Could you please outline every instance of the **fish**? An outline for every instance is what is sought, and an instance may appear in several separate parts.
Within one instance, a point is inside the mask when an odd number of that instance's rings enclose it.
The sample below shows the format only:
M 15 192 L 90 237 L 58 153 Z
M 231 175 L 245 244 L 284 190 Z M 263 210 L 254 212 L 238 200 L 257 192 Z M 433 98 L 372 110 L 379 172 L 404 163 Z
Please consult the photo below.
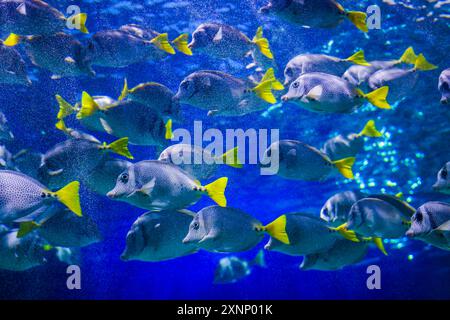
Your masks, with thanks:
M 370 61 L 368 66 L 360 65 L 353 65 L 348 68 L 342 75 L 343 79 L 358 87 L 362 87 L 362 86 L 367 84 L 367 81 L 371 75 L 380 70 L 393 68 L 399 65 L 404 64 L 410 64 L 414 65 L 418 57 L 415 53 L 413 47 L 408 47 L 404 52 L 401 57 L 397 60 L 380 60 Z
M 395 196 L 385 195 L 371 195 L 358 201 L 353 205 L 348 215 L 347 223 L 342 225 L 349 230 L 353 230 L 357 233 L 365 237 L 373 237 L 393 239 L 397 239 L 403 237 L 409 226 L 408 223 L 415 210 L 415 209 L 405 202 Z
M 14 139 L 14 135 L 11 130 L 7 119 L 5 115 L 0 110 L 0 141 L 10 142 L 11 141 Z
M 146 28 L 133 24 L 121 26 L 119 29 L 105 30 L 99 31 L 93 34 L 87 45 L 87 59 L 93 65 L 116 68 L 125 67 L 136 63 L 148 61 L 159 61 L 170 55 L 174 55 L 175 51 L 168 39 L 168 33 L 159 33 L 150 28 Z M 176 42 L 181 48 L 187 48 L 187 41 L 185 35 L 176 39 Z M 188 52 L 187 49 L 182 49 L 183 51 Z
M 304 73 L 318 72 L 330 74 L 341 77 L 350 65 L 354 64 L 360 66 L 371 66 L 365 59 L 363 50 L 359 50 L 359 51 L 347 58 L 339 58 L 323 54 L 300 54 L 291 59 L 287 64 L 284 70 L 285 81 L 283 85 L 289 85 Z
M 7 170 L 20 171 L 17 165 L 16 160 L 17 158 L 21 156 L 21 152 L 17 153 L 19 154 L 14 155 L 7 149 L 5 145 L 0 144 L 0 169 L 3 170 Z
M 51 215 L 49 207 L 57 203 L 61 203 L 77 216 L 82 216 L 82 212 L 79 199 L 79 182 L 75 181 L 71 182 L 57 191 L 52 191 L 36 180 L 21 173 L 7 170 L 0 170 L 0 223 L 23 222 L 19 231 L 19 237 L 29 232 L 36 224 L 39 225 L 42 221 L 46 221 Z
M 204 250 L 212 252 L 238 252 L 250 250 L 258 244 L 263 238 L 265 233 L 277 238 L 280 242 L 288 244 L 289 240 L 287 237 L 285 229 L 286 223 L 285 217 L 280 217 L 264 227 L 261 222 L 242 210 L 230 207 L 210 206 L 198 211 L 189 226 L 189 230 L 182 242 L 186 244 L 193 244 Z
M 450 162 L 447 162 L 439 171 L 437 175 L 437 180 L 435 184 L 433 186 L 433 190 L 446 194 L 450 194 L 450 178 L 448 172 L 449 174 L 450 168 Z
M 365 137 L 369 137 L 373 138 L 382 137 L 383 134 L 376 128 L 374 120 L 369 120 L 366 124 L 362 131 L 358 133 L 351 133 L 345 136 L 343 135 L 338 135 L 326 141 L 323 146 L 321 150 L 324 153 L 332 160 L 336 160 L 351 157 L 356 157 L 356 155 L 362 151 L 364 147 Z
M 86 27 L 87 13 L 80 13 L 67 17 L 55 8 L 41 0 L 2 0 L 0 3 L 0 28 L 0 34 L 11 33 L 6 41 L 7 45 L 16 45 L 16 35 L 49 35 L 57 33 L 66 29 L 76 29 L 83 33 L 89 33 Z
M 368 80 L 368 85 L 370 89 L 375 90 L 388 85 L 390 92 L 390 97 L 393 102 L 408 97 L 416 85 L 419 75 L 417 71 L 427 71 L 436 69 L 437 67 L 426 60 L 422 53 L 417 58 L 413 68 L 407 69 L 398 68 L 382 69 L 371 75 Z
M 6 46 L 1 40 L 0 42 L 0 61 L 2 62 L 0 65 L 0 83 L 5 84 L 17 85 L 30 86 L 31 82 L 27 74 L 26 66 L 25 62 L 19 52 L 14 48 Z
M 38 35 L 19 37 L 19 41 L 25 44 L 26 52 L 32 63 L 37 66 L 46 69 L 53 73 L 51 79 L 59 79 L 65 77 L 75 77 L 84 75 L 86 76 L 95 77 L 95 72 L 90 65 L 86 57 L 86 50 L 82 44 L 73 36 L 65 33 L 60 32 L 52 35 Z
M 284 243 L 273 237 L 272 236 L 264 247 L 265 250 L 276 251 L 287 255 L 296 256 L 306 255 L 316 253 L 325 252 L 333 246 L 337 240 L 347 238 L 351 241 L 359 242 L 354 233 L 343 228 L 338 229 L 330 227 L 320 218 L 310 214 L 302 213 L 289 213 L 281 216 L 286 220 L 285 230 L 290 243 Z
M 320 212 L 320 218 L 326 222 L 330 225 L 336 227 L 341 225 L 347 222 L 350 211 L 352 206 L 358 201 L 366 197 L 365 194 L 358 190 L 350 190 L 337 193 L 328 199 L 323 206 Z
M 360 107 L 367 101 L 378 108 L 383 109 L 390 109 L 391 107 L 386 99 L 389 91 L 389 86 L 384 86 L 380 87 L 373 91 L 366 94 L 361 90 L 340 77 L 324 73 L 314 72 L 302 75 L 292 82 L 287 93 L 281 99 L 285 102 L 291 102 L 307 110 L 318 113 L 351 113 Z
M 286 179 L 309 181 L 324 181 L 336 172 L 349 179 L 353 179 L 354 175 L 352 171 L 352 167 L 355 161 L 353 157 L 341 159 L 336 161 L 331 161 L 327 155 L 315 148 L 303 142 L 295 140 L 280 140 L 271 144 L 264 153 L 262 163 L 268 163 L 267 159 L 271 159 L 274 154 L 278 154 L 278 170 L 276 174 Z
M 234 168 L 242 168 L 243 166 L 238 157 L 238 147 L 231 149 L 223 154 L 216 156 L 211 153 L 211 151 L 196 145 L 184 144 L 174 144 L 162 151 L 158 159 L 160 161 L 171 163 L 177 166 L 199 180 L 210 179 L 217 171 L 219 164 L 224 164 Z
M 69 209 L 59 206 L 55 206 L 49 210 L 54 210 L 54 212 L 48 220 L 47 220 L 38 227 L 37 231 L 41 237 L 45 239 L 49 245 L 61 247 L 85 247 L 100 242 L 103 238 L 95 221 L 88 215 L 83 215 L 82 217 L 78 217 L 70 213 Z
M 224 177 L 220 178 L 205 186 L 201 186 L 200 182 L 186 172 L 174 165 L 155 160 L 144 160 L 131 165 L 118 176 L 115 187 L 107 193 L 107 196 L 112 199 L 126 202 L 140 208 L 152 211 L 171 210 L 183 209 L 197 202 L 203 195 L 207 195 L 214 201 L 221 206 L 226 206 L 227 202 L 224 193 L 229 178 Z
M 450 250 L 450 204 L 444 202 L 432 201 L 424 204 L 418 208 L 416 212 L 412 215 L 410 228 L 405 232 L 406 236 L 424 241 L 444 250 Z
M 450 100 L 450 68 L 448 68 L 441 72 L 439 79 L 438 88 L 440 92 L 442 95 L 440 102 L 443 104 L 449 104 Z
M 188 47 L 195 52 L 200 52 L 219 58 L 243 58 L 256 49 L 269 59 L 273 59 L 273 55 L 270 49 L 269 41 L 263 37 L 263 32 L 262 27 L 259 27 L 256 34 L 252 40 L 239 30 L 231 26 L 221 23 L 207 22 L 198 26 L 192 34 L 192 40 L 189 44 Z
M 267 267 L 266 266 L 263 250 L 259 250 L 258 253 L 254 259 L 249 261 L 247 260 L 241 259 L 235 256 L 230 256 L 220 259 L 215 271 L 213 284 L 222 284 L 235 283 L 250 275 L 252 273 L 252 269 L 256 266 L 263 268 Z
M 266 109 L 272 104 L 276 103 L 276 99 L 271 89 L 280 90 L 285 87 L 275 78 L 273 69 L 269 69 L 258 85 L 247 79 L 240 79 L 223 72 L 206 70 L 194 72 L 188 76 L 180 83 L 178 91 L 174 98 L 181 103 L 188 104 L 203 109 L 208 110 L 208 115 L 235 116 L 239 116 Z
M 61 131 L 69 138 L 74 139 L 85 140 L 93 143 L 100 144 L 102 143 L 96 138 L 96 137 L 92 135 L 79 130 L 67 127 L 65 123 L 64 119 L 60 119 L 55 125 L 56 129 L 60 130 Z
M 184 237 L 194 216 L 194 212 L 187 210 L 168 210 L 159 212 L 148 212 L 140 216 L 133 224 L 127 234 L 126 239 L 126 247 L 121 256 L 121 260 L 126 261 L 136 260 L 143 261 L 156 262 L 168 260 L 196 253 L 199 249 L 194 245 L 181 243 Z
M 127 80 L 125 79 L 122 91 L 118 101 L 121 101 L 125 99 L 137 102 L 159 112 L 166 120 L 171 119 L 175 121 L 181 121 L 180 106 L 178 102 L 173 99 L 174 93 L 168 88 L 160 83 L 150 82 L 142 83 L 130 89 L 129 90 Z
M 15 170 L 19 171 L 28 176 L 38 180 L 38 171 L 43 159 L 43 153 L 33 151 L 29 149 L 23 149 L 17 153 L 13 156 L 14 160 Z
M 3 226 L 3 228 L 0 227 L 0 269 L 15 271 L 24 271 L 44 264 L 48 261 L 45 256 L 46 252 L 45 247 L 45 241 L 36 233 L 31 233 L 21 238 L 18 237 L 18 229 L 10 229 Z
M 128 101 L 127 100 L 119 101 L 111 105 L 104 106 L 100 106 L 87 92 L 83 91 L 82 98 L 81 108 L 77 115 L 77 119 L 82 120 L 94 115 L 92 122 L 96 123 L 100 122 L 103 131 L 117 138 L 127 137 L 130 144 L 152 146 L 164 146 L 172 137 L 172 120 L 170 119 L 165 123 L 159 112 L 140 103 L 132 100 Z M 96 125 L 88 127 L 92 129 L 96 128 Z
M 369 248 L 368 243 L 363 241 L 357 242 L 349 241 L 345 239 L 338 239 L 332 247 L 325 252 L 311 254 L 304 256 L 301 265 L 299 266 L 300 270 L 311 270 L 332 271 L 339 270 L 345 267 L 362 261 L 367 254 Z
M 268 0 L 267 4 L 259 9 L 259 13 L 266 14 L 273 14 L 285 21 L 295 25 L 305 26 L 315 28 L 335 28 L 345 20 L 348 20 L 354 24 L 356 28 L 364 32 L 368 32 L 368 28 L 366 22 L 367 15 L 363 12 L 357 11 L 347 11 L 336 0 Z
M 130 159 L 134 158 L 128 150 L 128 140 L 126 137 L 117 140 L 109 144 L 105 143 L 100 143 L 84 139 L 77 139 L 71 138 L 57 144 L 46 152 L 43 157 L 42 162 L 38 170 L 38 179 L 53 188 L 58 188 L 72 180 L 88 174 L 100 163 L 104 160 L 108 153 L 112 152 Z

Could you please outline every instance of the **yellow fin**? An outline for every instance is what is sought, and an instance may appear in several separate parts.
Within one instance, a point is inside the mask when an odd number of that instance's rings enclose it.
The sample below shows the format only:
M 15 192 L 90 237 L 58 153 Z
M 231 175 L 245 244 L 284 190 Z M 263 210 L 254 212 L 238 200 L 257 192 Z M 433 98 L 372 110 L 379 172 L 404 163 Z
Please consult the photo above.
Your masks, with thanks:
M 288 235 L 286 231 L 286 222 L 287 220 L 286 215 L 282 215 L 276 219 L 272 222 L 265 226 L 264 225 L 264 230 L 272 237 L 281 242 L 289 246 L 290 242 Z
M 227 203 L 227 201 L 224 193 L 228 182 L 228 178 L 226 177 L 222 177 L 211 183 L 205 186 L 206 191 L 209 197 L 214 201 L 220 206 L 222 207 L 226 207 Z
M 66 132 L 68 131 L 68 128 L 67 128 L 63 119 L 60 119 L 55 125 L 56 128 L 61 131 Z
M 165 139 L 170 140 L 174 137 L 172 130 L 172 119 L 168 119 L 168 120 L 165 125 L 165 130 L 166 128 L 165 135 Z
M 79 14 L 72 16 L 68 18 L 74 26 L 77 26 L 77 29 L 81 32 L 86 34 L 89 33 L 88 29 L 86 28 L 87 14 L 85 13 L 79 13 Z
M 399 62 L 407 64 L 415 64 L 416 61 L 418 57 L 415 53 L 413 47 L 408 47 L 404 52 L 401 57 L 400 56 Z
M 351 62 L 358 65 L 366 66 L 370 66 L 370 62 L 369 64 L 365 59 L 364 51 L 363 50 L 359 50 L 359 51 L 355 53 L 351 56 L 344 60 L 350 62 Z
M 374 120 L 369 120 L 366 124 L 362 131 L 358 134 L 361 136 L 372 137 L 381 137 L 382 135 L 382 133 L 377 130 Z
M 255 41 L 259 39 L 263 38 L 263 30 L 262 26 L 259 26 L 257 29 L 257 30 L 254 37 L 253 37 L 252 41 Z
M 403 199 L 403 192 L 398 192 L 400 193 L 395 194 L 395 197 L 399 199 Z
M 236 147 L 234 148 L 229 150 L 223 154 L 216 157 L 216 159 L 222 159 L 224 164 L 225 164 L 234 168 L 242 168 L 243 166 L 238 157 L 238 147 Z
M 164 34 L 160 34 L 156 37 L 149 41 L 161 50 L 173 55 L 174 53 L 175 55 L 175 51 L 173 48 L 170 44 L 168 38 L 168 34 L 166 33 L 162 33 Z
M 28 234 L 40 226 L 40 225 L 33 221 L 28 221 L 20 223 L 19 229 L 17 233 L 17 238 L 21 238 Z
M 4 45 L 9 47 L 13 47 L 20 43 L 21 38 L 22 37 L 18 35 L 13 33 L 10 33 L 10 34 L 3 42 Z
M 437 68 L 439 68 L 438 67 L 432 64 L 427 61 L 423 54 L 419 54 L 415 62 L 414 67 L 415 70 L 426 71 L 433 70 Z
M 57 119 L 62 119 L 74 113 L 75 112 L 75 108 L 65 100 L 59 95 L 56 95 L 55 97 L 59 105 L 59 111 L 57 117 Z
M 265 38 L 263 37 L 262 32 L 262 27 L 259 27 L 252 41 L 258 48 L 261 53 L 265 56 L 270 59 L 273 59 L 273 55 L 270 49 L 269 41 Z
M 108 145 L 104 146 L 104 149 L 107 149 L 112 151 L 117 154 L 125 157 L 129 159 L 134 159 L 128 148 L 128 137 L 124 137 L 117 140 L 113 142 Z
M 79 112 L 77 114 L 77 119 L 82 119 L 93 115 L 96 111 L 100 109 L 98 105 L 95 101 L 87 92 L 83 91 L 82 95 L 81 108 Z
M 372 240 L 373 242 L 376 246 L 383 254 L 387 256 L 388 254 L 384 246 L 383 241 L 381 238 L 377 237 L 373 237 Z
M 366 13 L 357 11 L 347 11 L 346 14 L 347 18 L 360 30 L 364 32 L 368 32 L 368 28 L 366 22 L 367 17 Z
M 341 236 L 350 241 L 356 242 L 360 242 L 360 241 L 357 237 L 354 231 L 348 230 L 346 227 L 346 223 L 343 224 L 335 228 L 331 227 L 328 229 L 338 232 Z
M 391 108 L 390 104 L 386 101 L 388 94 L 389 90 L 389 86 L 384 86 L 366 94 L 364 94 L 364 98 L 365 98 L 373 105 L 381 109 L 391 109 Z
M 354 175 L 352 171 L 352 167 L 355 161 L 355 157 L 349 157 L 347 158 L 346 158 L 335 161 L 332 162 L 343 176 L 346 178 L 350 179 L 354 179 Z
M 279 91 L 284 90 L 284 86 L 280 81 L 276 79 L 275 75 L 274 70 L 273 68 L 269 68 L 266 72 L 261 80 L 261 83 L 267 81 L 272 81 L 271 86 L 272 84 L 272 89 L 275 90 Z
M 178 51 L 179 51 L 186 55 L 192 56 L 192 52 L 188 45 L 189 34 L 188 33 L 184 33 L 182 34 L 181 34 L 174 40 L 171 42 L 174 44 Z
M 57 197 L 58 201 L 59 201 L 78 216 L 82 217 L 82 212 L 80 204 L 79 193 L 79 189 L 80 183 L 77 181 L 73 181 L 54 193 Z
M 120 101 L 122 101 L 127 96 L 130 91 L 129 92 L 127 80 L 128 79 L 124 78 L 124 84 L 120 95 L 118 99 Z
M 251 90 L 254 91 L 258 97 L 267 102 L 271 104 L 275 104 L 277 102 L 276 99 L 271 90 L 272 88 L 272 81 L 265 81 L 260 83 Z

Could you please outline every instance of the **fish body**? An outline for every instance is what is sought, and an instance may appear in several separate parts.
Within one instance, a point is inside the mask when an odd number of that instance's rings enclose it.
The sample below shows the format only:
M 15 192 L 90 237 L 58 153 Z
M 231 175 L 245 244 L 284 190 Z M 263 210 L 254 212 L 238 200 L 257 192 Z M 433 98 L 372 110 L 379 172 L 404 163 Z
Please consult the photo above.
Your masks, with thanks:
M 441 100 L 440 100 L 442 104 L 449 104 L 450 102 L 450 68 L 449 68 L 441 72 L 439 79 L 438 88 L 440 92 L 442 95 Z
M 382 69 L 374 73 L 369 77 L 368 82 L 369 87 L 373 90 L 377 89 L 383 86 L 389 86 L 390 90 L 390 97 L 393 101 L 397 101 L 407 96 L 413 90 L 416 85 L 418 78 L 418 72 L 414 69 L 410 69 L 392 68 L 390 69 Z
M 5 115 L 0 111 L 0 141 L 4 141 L 8 142 L 13 140 L 14 138 L 14 136 L 9 126 L 8 121 Z
M 342 74 L 342 78 L 354 85 L 360 87 L 367 86 L 367 82 L 371 75 L 380 70 L 388 69 L 393 68 L 399 64 L 399 60 L 391 60 L 389 61 L 370 61 L 370 66 L 356 65 L 351 66 Z
M 22 58 L 18 51 L 11 47 L 6 46 L 2 43 L 0 43 L 0 83 L 5 84 L 14 84 L 30 86 L 31 82 L 27 74 L 25 61 Z
M 198 249 L 194 244 L 183 244 L 182 241 L 188 229 L 193 217 L 194 213 L 186 210 L 179 211 L 171 210 L 156 213 L 152 212 L 146 213 L 138 218 L 133 224 L 126 237 L 126 247 L 120 258 L 125 261 L 135 260 L 155 262 L 168 260 L 195 253 Z
M 329 198 L 325 203 L 321 210 L 320 215 L 321 219 L 325 221 L 329 224 L 336 227 L 346 222 L 352 206 L 358 201 L 367 196 L 358 190 L 351 190 L 338 193 Z
M 439 171 L 437 175 L 437 180 L 433 187 L 434 190 L 445 194 L 450 194 L 450 178 L 449 174 L 450 168 L 450 162 L 447 162 Z
M 336 136 L 326 141 L 322 149 L 323 152 L 328 155 L 331 160 L 336 160 L 349 157 L 354 157 L 363 150 L 364 146 L 364 137 L 354 133 L 352 133 L 345 136 L 341 135 Z
M 0 145 L 0 169 L 5 170 L 13 170 L 17 171 L 18 169 L 13 155 L 4 145 Z

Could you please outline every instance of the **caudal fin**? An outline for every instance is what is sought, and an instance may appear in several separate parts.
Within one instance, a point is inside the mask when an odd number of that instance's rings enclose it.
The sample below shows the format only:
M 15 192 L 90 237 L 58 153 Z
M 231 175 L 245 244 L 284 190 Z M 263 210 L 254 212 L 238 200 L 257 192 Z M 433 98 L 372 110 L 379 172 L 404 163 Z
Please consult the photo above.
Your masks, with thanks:
M 22 37 L 16 34 L 12 33 L 10 33 L 8 37 L 3 41 L 3 45 L 10 47 L 13 47 L 19 44 L 22 38 Z
M 70 21 L 72 25 L 76 26 L 76 30 L 77 29 L 81 32 L 86 34 L 89 33 L 89 32 L 86 26 L 87 16 L 87 14 L 85 13 L 80 13 L 78 14 L 73 16 L 69 18 Z
M 382 135 L 382 133 L 377 130 L 374 120 L 369 120 L 366 124 L 362 131 L 359 134 L 359 136 L 374 137 L 381 137 Z
M 57 115 L 57 119 L 62 119 L 74 113 L 76 111 L 75 110 L 74 106 L 73 106 L 65 100 L 59 95 L 56 95 L 55 97 L 59 105 L 59 111 Z
M 173 48 L 170 44 L 168 38 L 168 34 L 166 33 L 162 33 L 164 34 L 160 34 L 156 37 L 149 41 L 153 44 L 158 48 L 163 51 L 167 53 L 172 55 L 175 54 L 175 50 Z
M 427 61 L 423 54 L 419 54 L 414 64 L 414 68 L 415 70 L 426 71 L 433 70 L 439 67 L 436 67 L 438 66 L 432 64 Z
M 275 104 L 277 101 L 271 90 L 272 88 L 272 81 L 268 80 L 270 81 L 265 81 L 260 83 L 255 87 L 252 90 L 257 96 L 268 103 L 273 104 Z
M 260 52 L 265 56 L 270 59 L 273 59 L 273 55 L 270 49 L 269 41 L 265 38 L 264 39 L 263 34 L 262 27 L 259 27 L 252 41 L 257 47 Z
M 166 128 L 165 135 L 165 139 L 170 140 L 174 137 L 172 129 L 172 125 L 173 123 L 172 119 L 168 119 L 168 120 L 165 125 L 165 130 Z
M 54 193 L 59 201 L 78 216 L 82 217 L 82 212 L 80 204 L 79 193 L 79 188 L 80 184 L 78 181 L 74 181 Z
M 360 242 L 354 231 L 349 230 L 346 228 L 346 224 L 343 224 L 335 228 L 331 227 L 328 228 L 333 231 L 338 232 L 341 236 L 350 241 L 356 242 Z
M 354 179 L 354 175 L 352 171 L 352 167 L 355 161 L 355 157 L 349 157 L 347 158 L 346 158 L 335 161 L 332 162 L 343 176 L 346 178 L 350 179 Z
M 266 72 L 261 80 L 261 83 L 267 81 L 271 81 L 273 91 L 274 90 L 279 91 L 284 90 L 284 86 L 275 76 L 274 70 L 273 68 L 269 68 Z
M 404 52 L 401 57 L 400 56 L 399 62 L 407 64 L 415 64 L 416 61 L 418 57 L 415 53 L 413 47 L 408 47 Z
M 192 56 L 193 53 L 192 52 L 188 45 L 189 34 L 188 33 L 185 33 L 181 34 L 174 40 L 171 42 L 174 44 L 178 51 L 179 51 L 186 55 Z
M 243 166 L 238 157 L 238 147 L 236 147 L 234 148 L 229 150 L 223 154 L 216 157 L 214 158 L 219 159 L 220 159 L 224 162 L 223 163 L 234 168 L 242 168 Z
M 83 91 L 82 94 L 81 108 L 79 112 L 77 114 L 77 119 L 81 119 L 86 118 L 93 115 L 96 111 L 100 109 L 100 108 L 93 98 L 85 91 Z
M 366 23 L 367 15 L 366 13 L 358 11 L 347 11 L 346 14 L 347 18 L 360 30 L 364 32 L 368 32 L 368 28 Z
M 119 101 L 123 101 L 121 100 L 125 99 L 129 92 L 127 80 L 128 79 L 124 78 L 124 84 L 120 95 L 118 99 Z
M 351 62 L 358 65 L 366 66 L 370 66 L 371 64 L 366 61 L 365 58 L 364 52 L 363 50 L 359 50 L 351 56 L 344 60 L 350 62 Z
M 367 99 L 371 104 L 381 109 L 391 109 L 390 105 L 387 101 L 387 97 L 389 92 L 389 88 L 388 86 L 384 86 L 366 94 L 363 94 L 363 97 Z
M 60 119 L 55 125 L 56 128 L 61 131 L 65 133 L 69 130 L 68 129 L 63 119 Z
M 125 157 L 129 159 L 134 159 L 128 148 L 128 137 L 124 137 L 113 142 L 108 145 L 105 146 L 105 149 L 111 150 L 113 152 L 117 154 Z
M 218 205 L 222 207 L 226 207 L 227 203 L 227 201 L 225 195 L 225 190 L 228 182 L 228 178 L 226 177 L 222 177 L 211 183 L 205 186 L 206 191 L 209 197 L 218 204 Z
M 286 231 L 286 222 L 287 220 L 286 215 L 282 215 L 264 227 L 264 230 L 273 238 L 285 244 L 289 245 L 290 241 L 288 235 Z

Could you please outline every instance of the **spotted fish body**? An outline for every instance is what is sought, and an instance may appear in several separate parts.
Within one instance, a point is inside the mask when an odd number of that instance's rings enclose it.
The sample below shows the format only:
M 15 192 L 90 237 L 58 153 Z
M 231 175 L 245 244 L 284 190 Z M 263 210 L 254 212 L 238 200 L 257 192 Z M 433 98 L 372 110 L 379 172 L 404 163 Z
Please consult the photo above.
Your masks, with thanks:
M 24 61 L 18 51 L 13 48 L 3 45 L 3 43 L 0 43 L 0 83 L 5 84 L 12 84 L 25 85 L 27 86 L 31 84 L 31 82 L 27 75 L 26 66 Z

